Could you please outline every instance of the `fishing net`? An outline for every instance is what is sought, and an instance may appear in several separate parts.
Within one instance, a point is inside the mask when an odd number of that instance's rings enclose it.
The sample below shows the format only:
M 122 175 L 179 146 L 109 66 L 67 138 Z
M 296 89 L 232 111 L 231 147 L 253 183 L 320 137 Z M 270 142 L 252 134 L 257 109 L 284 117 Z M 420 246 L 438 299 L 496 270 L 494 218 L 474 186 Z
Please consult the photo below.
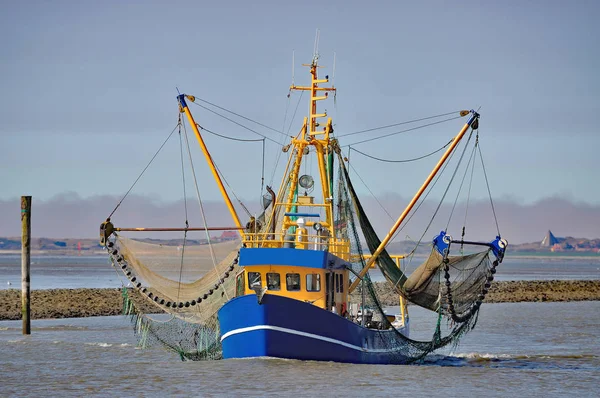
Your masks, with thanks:
M 429 258 L 408 277 L 403 272 L 385 250 L 376 262 L 383 275 L 396 292 L 415 304 L 438 313 L 437 321 L 430 341 L 418 341 L 410 339 L 394 328 L 380 331 L 380 338 L 385 346 L 410 362 L 420 360 L 429 353 L 450 344 L 457 344 L 461 336 L 473 328 L 477 321 L 479 309 L 492 280 L 498 261 L 490 261 L 488 250 L 463 256 L 441 256 L 435 246 Z M 338 151 L 340 166 L 336 197 L 336 224 L 345 226 L 336 232 L 343 234 L 351 241 L 352 258 L 359 260 L 352 263 L 352 269 L 356 275 L 366 266 L 360 241 L 359 227 L 365 239 L 369 251 L 373 253 L 381 242 L 364 212 L 350 180 L 342 158 Z M 351 301 L 358 302 L 364 307 L 370 308 L 382 320 L 386 317 L 375 286 L 367 272 L 351 297 Z
M 115 234 L 107 247 L 114 265 L 122 270 L 131 283 L 144 298 L 164 311 L 165 315 L 149 315 L 138 309 L 129 295 L 127 289 L 123 289 L 123 305 L 125 314 L 130 315 L 135 327 L 138 343 L 141 347 L 162 346 L 177 352 L 184 360 L 221 359 L 221 349 L 219 325 L 216 313 L 222 305 L 235 295 L 235 282 L 233 276 L 241 270 L 237 263 L 239 241 L 218 243 L 210 245 L 167 245 L 138 241 Z
M 239 242 L 227 242 L 216 244 L 189 244 L 169 245 L 138 241 L 113 234 L 107 248 L 115 266 L 121 268 L 131 283 L 144 298 L 165 312 L 161 316 L 145 314 L 137 308 L 125 289 L 123 295 L 125 313 L 131 316 L 139 344 L 144 347 L 161 345 L 176 352 L 185 360 L 221 359 L 222 353 L 217 312 L 227 301 L 235 296 L 235 278 L 242 270 L 237 264 Z M 415 304 L 434 312 L 437 320 L 432 328 L 431 340 L 419 341 L 407 337 L 391 325 L 380 301 L 377 287 L 367 272 L 349 298 L 351 305 L 360 306 L 364 315 L 368 309 L 378 321 L 376 345 L 398 355 L 397 363 L 413 362 L 442 347 L 457 343 L 460 337 L 475 326 L 480 306 L 490 286 L 498 261 L 491 261 L 491 249 L 457 256 L 442 255 L 434 245 L 430 256 L 410 276 L 406 275 L 384 249 L 376 264 L 393 290 Z M 339 168 L 333 196 L 335 236 L 341 240 L 350 242 L 351 271 L 357 276 L 366 265 L 364 255 L 368 252 L 373 253 L 381 242 L 366 215 L 352 185 L 340 154 L 338 150 Z M 268 247 L 270 236 L 281 230 L 283 216 L 282 212 L 266 212 L 259 217 L 252 229 L 267 238 L 247 241 L 246 245 Z M 282 186 L 278 195 L 279 202 L 295 194 L 288 182 Z M 361 241 L 362 236 L 366 242 L 366 249 Z
M 439 310 L 446 315 L 464 316 L 480 298 L 479 295 L 485 290 L 488 279 L 492 274 L 493 264 L 489 257 L 489 250 L 462 256 L 449 256 L 445 259 L 434 246 L 429 257 L 416 269 L 412 273 L 403 286 L 404 294 L 411 302 L 428 309 L 435 311 Z M 447 297 L 449 292 L 451 300 Z

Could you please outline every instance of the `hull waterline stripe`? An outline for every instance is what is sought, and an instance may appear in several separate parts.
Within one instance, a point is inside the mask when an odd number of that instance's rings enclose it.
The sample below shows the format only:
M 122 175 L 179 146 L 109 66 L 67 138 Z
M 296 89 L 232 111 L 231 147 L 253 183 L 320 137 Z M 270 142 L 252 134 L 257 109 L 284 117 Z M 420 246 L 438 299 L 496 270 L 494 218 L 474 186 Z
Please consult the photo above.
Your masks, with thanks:
M 284 333 L 287 333 L 319 340 L 343 346 L 355 350 L 364 352 L 377 353 L 393 352 L 396 350 L 384 349 L 368 349 L 361 347 L 335 339 L 314 334 L 281 327 L 268 325 L 259 325 L 255 326 L 237 329 L 225 333 L 221 338 L 221 342 L 227 338 L 233 335 L 245 333 L 258 330 L 272 330 Z

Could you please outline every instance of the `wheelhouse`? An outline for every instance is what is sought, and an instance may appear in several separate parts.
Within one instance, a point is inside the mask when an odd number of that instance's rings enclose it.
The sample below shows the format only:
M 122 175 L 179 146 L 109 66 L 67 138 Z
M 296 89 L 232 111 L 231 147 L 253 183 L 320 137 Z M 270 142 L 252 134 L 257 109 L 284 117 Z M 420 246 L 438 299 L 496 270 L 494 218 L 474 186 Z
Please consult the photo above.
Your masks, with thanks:
M 347 263 L 338 257 L 326 251 L 305 249 L 287 248 L 242 248 L 240 252 L 240 264 L 245 270 L 236 276 L 236 296 L 256 293 L 258 289 L 264 289 L 268 294 L 283 296 L 310 303 L 321 308 L 333 311 L 341 315 L 347 310 L 349 280 Z

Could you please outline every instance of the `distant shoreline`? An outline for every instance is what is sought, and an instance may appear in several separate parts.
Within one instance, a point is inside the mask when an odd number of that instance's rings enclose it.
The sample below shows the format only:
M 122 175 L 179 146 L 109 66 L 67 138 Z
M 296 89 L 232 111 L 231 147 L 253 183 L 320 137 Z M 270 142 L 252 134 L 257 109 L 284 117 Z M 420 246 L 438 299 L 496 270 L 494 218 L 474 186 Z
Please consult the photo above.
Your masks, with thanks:
M 542 260 L 551 259 L 569 259 L 600 260 L 600 253 L 588 252 L 558 252 L 554 253 L 542 252 L 518 252 L 512 255 L 509 251 L 506 255 L 506 260 L 515 259 L 538 259 Z M 71 250 L 32 250 L 30 255 L 35 256 L 78 257 L 82 256 L 89 257 L 98 257 L 107 256 L 106 251 L 102 250 L 93 251 L 85 250 L 80 252 Z M 22 250 L 0 250 L 0 256 L 9 255 L 20 255 Z M 416 254 L 416 257 L 425 256 L 428 254 Z
M 119 315 L 122 311 L 122 296 L 121 289 L 115 288 L 105 288 L 103 289 L 62 289 L 32 290 L 31 298 L 32 319 L 44 319 Z M 553 281 L 508 281 L 494 282 L 484 303 L 589 301 L 600 301 L 600 280 L 576 281 Z M 0 320 L 21 320 L 21 291 L 16 289 L 0 290 Z M 398 306 L 398 295 L 391 291 L 385 282 L 374 283 L 383 306 Z M 138 294 L 135 290 L 130 289 L 129 295 L 143 312 L 150 313 L 161 313 L 160 309 Z

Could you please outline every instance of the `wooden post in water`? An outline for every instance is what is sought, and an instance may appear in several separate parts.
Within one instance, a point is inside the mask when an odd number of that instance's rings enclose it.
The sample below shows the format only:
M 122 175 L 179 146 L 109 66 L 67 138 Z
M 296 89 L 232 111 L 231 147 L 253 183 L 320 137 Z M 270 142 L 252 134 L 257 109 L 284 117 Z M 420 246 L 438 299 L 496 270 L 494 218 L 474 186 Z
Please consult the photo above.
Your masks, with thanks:
M 22 332 L 25 336 L 31 334 L 30 309 L 30 251 L 31 229 L 30 212 L 31 214 L 31 196 L 21 196 L 21 210 L 22 232 L 22 314 L 22 319 L 23 323 Z

